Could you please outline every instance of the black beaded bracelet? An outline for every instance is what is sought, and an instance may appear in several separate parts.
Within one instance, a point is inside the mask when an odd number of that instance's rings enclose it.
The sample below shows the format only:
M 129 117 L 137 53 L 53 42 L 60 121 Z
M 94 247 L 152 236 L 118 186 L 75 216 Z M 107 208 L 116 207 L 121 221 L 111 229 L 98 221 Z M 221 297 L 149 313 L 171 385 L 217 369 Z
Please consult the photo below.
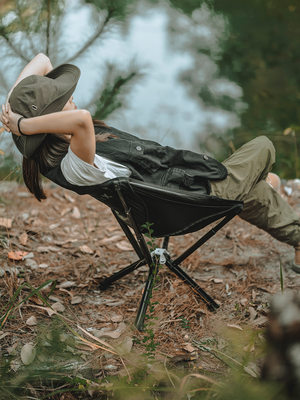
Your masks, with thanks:
M 21 120 L 25 118 L 24 116 L 23 116 L 19 118 L 17 123 L 18 129 L 19 132 L 21 136 L 28 136 L 22 132 L 20 128 L 20 124 Z

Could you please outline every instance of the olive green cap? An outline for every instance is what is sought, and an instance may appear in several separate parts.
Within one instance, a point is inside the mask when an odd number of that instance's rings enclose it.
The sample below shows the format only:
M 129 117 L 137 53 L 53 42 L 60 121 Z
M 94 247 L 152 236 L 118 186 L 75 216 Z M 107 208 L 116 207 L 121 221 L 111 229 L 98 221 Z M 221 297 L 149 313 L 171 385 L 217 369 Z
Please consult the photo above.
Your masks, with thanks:
M 44 76 L 36 75 L 29 76 L 20 81 L 13 90 L 10 96 L 9 101 L 12 111 L 28 118 L 34 117 L 61 111 L 71 96 L 75 89 L 80 76 L 80 70 L 76 66 L 69 64 L 64 64 L 54 69 Z M 14 141 L 19 151 L 27 158 L 31 157 L 41 144 L 48 133 L 23 136 L 12 135 Z

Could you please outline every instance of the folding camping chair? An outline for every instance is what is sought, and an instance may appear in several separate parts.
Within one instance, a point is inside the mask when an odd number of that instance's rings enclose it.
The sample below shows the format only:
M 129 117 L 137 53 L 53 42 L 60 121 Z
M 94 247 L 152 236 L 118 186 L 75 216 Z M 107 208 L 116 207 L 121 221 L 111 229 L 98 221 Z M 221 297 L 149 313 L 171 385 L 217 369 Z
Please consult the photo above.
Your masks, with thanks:
M 149 272 L 137 314 L 135 324 L 138 330 L 143 330 L 144 321 L 154 282 L 158 272 L 158 264 L 164 264 L 181 279 L 191 287 L 211 311 L 215 310 L 220 306 L 179 266 L 182 262 L 216 233 L 220 229 L 242 210 L 243 202 L 222 199 L 208 195 L 197 194 L 197 192 L 177 190 L 126 178 L 116 178 L 97 186 L 97 190 L 90 194 L 110 207 L 115 217 L 131 244 L 138 257 L 138 260 L 100 282 L 100 289 L 105 289 L 114 282 L 144 265 L 148 266 Z M 182 235 L 200 230 L 210 224 L 219 221 L 219 222 L 179 256 L 173 260 L 168 251 L 169 238 L 173 236 Z M 149 249 L 145 235 L 147 231 L 147 226 L 151 225 L 152 236 L 156 238 L 163 238 L 162 248 Z

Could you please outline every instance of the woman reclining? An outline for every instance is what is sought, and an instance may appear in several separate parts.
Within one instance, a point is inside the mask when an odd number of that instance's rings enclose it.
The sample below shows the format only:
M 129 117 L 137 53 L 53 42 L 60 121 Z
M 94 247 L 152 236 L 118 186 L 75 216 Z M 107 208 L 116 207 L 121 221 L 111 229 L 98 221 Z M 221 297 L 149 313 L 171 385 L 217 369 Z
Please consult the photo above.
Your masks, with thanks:
M 72 95 L 80 75 L 79 69 L 73 65 L 65 64 L 53 69 L 49 58 L 39 53 L 23 70 L 8 95 L 6 104 L 2 106 L 1 121 L 7 131 L 12 132 L 15 144 L 23 155 L 23 173 L 24 181 L 29 190 L 39 201 L 46 198 L 40 178 L 40 172 L 58 182 L 61 176 L 72 187 L 86 187 L 96 185 L 116 177 L 129 177 L 164 186 L 214 195 L 226 199 L 244 201 L 244 208 L 240 217 L 266 231 L 277 239 L 295 247 L 295 258 L 292 268 L 300 274 L 300 219 L 290 206 L 268 182 L 275 177 L 269 173 L 275 161 L 275 149 L 268 137 L 260 136 L 245 144 L 222 163 L 206 155 L 184 150 L 179 150 L 137 137 L 108 126 L 103 121 L 93 121 L 89 111 L 76 108 Z

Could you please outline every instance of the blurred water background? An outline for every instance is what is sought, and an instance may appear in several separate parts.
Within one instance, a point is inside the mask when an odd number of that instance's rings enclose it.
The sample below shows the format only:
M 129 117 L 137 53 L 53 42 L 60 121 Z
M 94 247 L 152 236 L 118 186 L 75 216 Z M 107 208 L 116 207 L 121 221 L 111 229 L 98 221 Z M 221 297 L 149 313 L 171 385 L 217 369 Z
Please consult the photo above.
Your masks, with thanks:
M 222 160 L 242 144 L 261 133 L 273 139 L 277 152 L 276 171 L 286 178 L 300 176 L 299 150 L 300 50 L 300 0 L 283 1 L 277 0 L 241 2 L 237 0 L 124 0 L 2 0 L 0 12 L 0 101 L 4 102 L 7 93 L 23 66 L 39 51 L 48 54 L 54 66 L 69 61 L 80 67 L 82 73 L 74 98 L 79 107 L 88 108 L 94 116 L 112 125 L 143 137 L 156 140 L 166 145 L 208 152 Z M 3 176 L 13 167 L 15 158 L 10 134 L 2 133 L 0 137 L 0 168 Z

